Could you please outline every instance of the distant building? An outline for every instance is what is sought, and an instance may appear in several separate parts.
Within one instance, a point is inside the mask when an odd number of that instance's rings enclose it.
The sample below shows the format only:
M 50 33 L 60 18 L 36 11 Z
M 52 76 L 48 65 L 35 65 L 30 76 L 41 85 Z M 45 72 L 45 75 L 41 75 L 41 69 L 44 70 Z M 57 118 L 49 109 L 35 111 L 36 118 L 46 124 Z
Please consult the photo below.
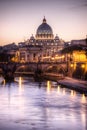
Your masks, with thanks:
M 18 45 L 19 49 L 21 47 L 23 47 L 25 46 L 25 42 L 19 42 Z
M 63 47 L 64 43 L 57 35 L 54 37 L 53 31 L 50 25 L 48 25 L 46 20 L 45 17 L 44 18 L 41 25 L 37 28 L 36 35 L 34 36 L 32 35 L 25 43 L 25 45 L 20 43 L 19 45 L 20 59 L 21 62 L 30 62 L 28 61 L 34 62 L 32 61 L 36 62 L 40 60 L 44 61 L 45 60 L 49 59 L 50 61 L 50 57 L 52 57 L 56 52 L 60 51 Z
M 87 37 L 86 39 L 78 40 L 73 40 L 69 43 L 63 44 L 65 45 L 63 50 L 62 51 L 64 54 L 64 58 L 65 56 L 64 60 L 67 61 L 68 65 L 69 64 L 68 66 L 69 74 L 74 77 L 76 78 L 85 79 L 87 80 Z
M 3 50 L 7 50 L 7 51 L 11 50 L 18 49 L 18 47 L 15 43 L 11 43 L 3 46 Z
M 86 39 L 82 39 L 80 40 L 73 40 L 71 41 L 71 45 L 77 45 L 75 44 L 80 45 L 86 45 Z

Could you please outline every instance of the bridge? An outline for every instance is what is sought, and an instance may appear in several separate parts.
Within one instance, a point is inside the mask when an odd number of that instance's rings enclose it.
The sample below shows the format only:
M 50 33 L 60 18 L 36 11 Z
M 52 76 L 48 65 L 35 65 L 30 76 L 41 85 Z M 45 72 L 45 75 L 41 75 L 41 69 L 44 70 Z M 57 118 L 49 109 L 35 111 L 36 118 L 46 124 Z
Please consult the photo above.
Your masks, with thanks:
M 11 79 L 9 80 L 14 79 L 14 74 L 18 72 L 23 72 L 21 73 L 26 72 L 32 72 L 30 73 L 34 72 L 33 73 L 38 69 L 45 73 L 49 72 L 54 73 L 61 73 L 65 74 L 67 70 L 67 62 L 40 62 L 36 63 L 38 62 L 33 62 L 19 63 L 15 63 L 11 62 L 7 63 L 8 62 L 4 62 L 0 63 L 0 68 L 2 72 L 3 77 L 7 80 L 9 79 Z
M 49 70 L 54 69 L 58 71 L 61 69 L 61 70 L 66 71 L 67 67 L 67 62 L 32 62 L 20 63 L 8 62 L 10 63 L 5 62 L 1 62 L 3 63 L 0 63 L 0 69 L 3 69 L 1 70 L 6 69 L 8 68 L 12 70 L 15 69 L 14 71 L 17 72 L 15 71 L 20 71 L 21 68 L 23 71 L 23 68 L 26 72 L 26 70 L 33 71 L 34 71 L 38 68 L 45 72 L 45 71 L 49 71 L 47 70 L 51 69 Z
M 72 76 L 76 78 L 85 79 L 87 80 L 87 71 L 86 71 L 87 66 L 87 62 L 86 64 L 84 64 L 80 62 L 71 62 L 69 61 L 65 62 L 67 61 L 64 61 L 60 62 L 33 62 L 19 63 L 7 62 L 9 63 L 3 62 L 1 63 L 0 61 L 0 69 L 4 78 L 7 80 L 10 79 L 10 80 L 14 79 L 14 74 L 18 72 L 20 73 L 29 72 L 35 74 L 36 70 L 41 70 L 36 72 L 50 73 L 59 74 L 63 74 L 65 76 L 67 75 L 71 77 Z M 85 68 L 84 66 L 85 66 L 86 66 Z

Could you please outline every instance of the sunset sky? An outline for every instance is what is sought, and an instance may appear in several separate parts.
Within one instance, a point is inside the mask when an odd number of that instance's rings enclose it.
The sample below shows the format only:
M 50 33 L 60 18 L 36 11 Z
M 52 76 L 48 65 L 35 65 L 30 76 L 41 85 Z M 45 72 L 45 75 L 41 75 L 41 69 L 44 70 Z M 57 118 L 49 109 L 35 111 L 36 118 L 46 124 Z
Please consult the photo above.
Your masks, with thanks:
M 58 34 L 59 37 L 66 41 L 68 41 L 74 39 L 82 39 L 86 38 L 87 32 L 87 0 L 0 0 L 0 46 L 14 42 L 17 43 L 25 40 L 31 38 L 29 37 L 33 34 L 35 35 L 38 27 L 42 22 L 44 16 L 46 17 L 47 21 L 48 24 L 52 27 L 54 35 Z

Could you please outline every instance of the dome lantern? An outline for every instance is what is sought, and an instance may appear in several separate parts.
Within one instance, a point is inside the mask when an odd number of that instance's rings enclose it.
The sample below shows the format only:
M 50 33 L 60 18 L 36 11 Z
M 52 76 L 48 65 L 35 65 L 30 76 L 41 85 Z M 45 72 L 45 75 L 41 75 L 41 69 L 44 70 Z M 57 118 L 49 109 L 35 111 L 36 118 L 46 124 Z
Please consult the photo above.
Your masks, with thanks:
M 46 20 L 44 15 L 43 23 L 46 23 Z

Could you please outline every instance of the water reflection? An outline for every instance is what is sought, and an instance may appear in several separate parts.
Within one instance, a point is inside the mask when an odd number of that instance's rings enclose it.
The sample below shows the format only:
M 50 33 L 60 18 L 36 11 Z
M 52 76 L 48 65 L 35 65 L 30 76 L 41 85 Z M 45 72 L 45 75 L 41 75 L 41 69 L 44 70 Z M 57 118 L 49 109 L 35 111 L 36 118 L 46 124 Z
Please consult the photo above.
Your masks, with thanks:
M 21 77 L 19 77 L 19 94 L 20 92 L 20 95 L 23 90 L 23 86 L 22 82 L 23 78 Z
M 60 85 L 58 85 L 57 89 L 57 93 L 60 93 Z
M 62 86 L 58 85 L 51 81 L 45 81 L 41 83 L 40 84 L 41 86 L 39 90 L 38 88 L 40 83 L 32 82 L 28 79 L 30 78 L 26 78 L 20 77 L 16 79 L 16 82 L 10 84 L 10 87 L 8 87 L 5 83 L 4 86 L 0 85 L 0 129 L 7 130 L 5 129 L 12 130 L 14 129 L 19 130 L 66 130 L 86 130 L 86 125 L 87 109 L 86 110 L 87 105 L 86 102 L 87 98 L 84 94 L 82 95 L 72 90 L 66 89 L 67 88 L 62 88 Z
M 6 83 L 5 80 L 3 80 L 3 87 Z
M 85 94 L 82 94 L 81 102 L 84 103 L 86 103 L 86 98 Z
M 51 90 L 51 82 L 49 81 L 47 81 L 47 93 L 49 94 Z
M 63 95 L 67 94 L 66 93 L 66 91 L 64 87 L 63 89 Z
M 76 91 L 72 90 L 71 91 L 71 96 L 73 99 L 76 95 Z

